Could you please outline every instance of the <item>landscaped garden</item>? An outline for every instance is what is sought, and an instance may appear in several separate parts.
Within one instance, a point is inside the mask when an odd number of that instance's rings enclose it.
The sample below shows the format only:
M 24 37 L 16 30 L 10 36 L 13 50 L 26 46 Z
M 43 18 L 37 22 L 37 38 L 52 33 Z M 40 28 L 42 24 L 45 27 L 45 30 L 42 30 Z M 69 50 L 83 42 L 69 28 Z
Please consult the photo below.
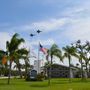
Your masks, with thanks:
M 52 85 L 48 86 L 48 81 L 47 80 L 39 82 L 37 81 L 36 83 L 35 81 L 27 82 L 23 79 L 11 79 L 10 85 L 7 84 L 7 79 L 0 79 L 0 90 L 90 90 L 90 79 L 86 80 L 88 81 L 83 81 L 82 83 L 81 79 L 72 79 L 72 81 L 70 84 L 67 78 L 66 80 L 65 78 L 63 79 L 53 79 L 51 80 L 51 84 Z

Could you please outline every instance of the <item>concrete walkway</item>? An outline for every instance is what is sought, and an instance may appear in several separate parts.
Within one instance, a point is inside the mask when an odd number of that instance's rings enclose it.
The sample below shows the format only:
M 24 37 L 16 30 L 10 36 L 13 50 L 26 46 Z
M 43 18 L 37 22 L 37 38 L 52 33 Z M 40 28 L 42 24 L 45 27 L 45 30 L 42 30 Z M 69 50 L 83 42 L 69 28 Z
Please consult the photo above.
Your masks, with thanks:
M 1 76 L 0 75 L 0 79 L 7 79 L 9 77 Z M 15 76 L 11 76 L 10 78 L 15 78 Z M 16 76 L 16 78 L 17 78 L 17 77 Z

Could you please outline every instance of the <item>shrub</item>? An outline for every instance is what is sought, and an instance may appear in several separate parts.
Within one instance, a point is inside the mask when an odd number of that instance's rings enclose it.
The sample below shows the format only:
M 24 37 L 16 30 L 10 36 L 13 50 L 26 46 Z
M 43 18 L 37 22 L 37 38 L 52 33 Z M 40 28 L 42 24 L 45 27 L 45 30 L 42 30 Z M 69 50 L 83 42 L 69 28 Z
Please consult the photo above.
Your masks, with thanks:
M 41 73 L 37 75 L 37 80 L 39 81 L 43 81 L 45 78 L 45 76 L 43 72 L 41 72 Z

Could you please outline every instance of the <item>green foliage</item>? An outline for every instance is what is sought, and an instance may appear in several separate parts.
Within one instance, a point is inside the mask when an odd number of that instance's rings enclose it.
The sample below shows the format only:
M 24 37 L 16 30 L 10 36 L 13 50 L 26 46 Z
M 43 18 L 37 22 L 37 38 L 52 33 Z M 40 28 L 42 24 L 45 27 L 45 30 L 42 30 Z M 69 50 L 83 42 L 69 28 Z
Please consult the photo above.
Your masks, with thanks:
M 30 81 L 30 77 L 31 76 L 27 75 L 25 80 L 28 81 Z
M 10 54 L 11 56 L 14 52 L 14 51 L 18 49 L 19 45 L 23 42 L 24 42 L 24 39 L 23 38 L 19 38 L 19 34 L 15 33 L 11 39 L 10 43 L 8 40 L 6 43 L 6 47 L 8 51 Z
M 65 50 L 64 56 L 68 58 L 72 56 L 76 56 L 76 52 L 77 52 L 75 47 L 71 46 L 65 46 L 67 47 L 63 47 L 64 52 Z
M 15 57 L 19 54 L 15 53 L 18 51 L 19 47 L 21 44 L 21 43 L 25 42 L 24 39 L 19 37 L 19 34 L 15 33 L 12 37 L 11 40 L 6 42 L 6 47 L 9 59 L 10 65 L 9 64 L 9 69 L 8 82 L 9 85 L 10 81 L 10 77 L 11 71 L 12 61 L 16 60 L 17 58 Z M 18 63 L 19 63 L 19 62 L 18 61 Z M 19 70 L 20 72 L 20 69 Z
M 0 64 L 2 64 L 2 60 L 3 56 L 4 56 L 8 53 L 4 52 L 6 51 L 0 50 Z
M 62 53 L 59 47 L 55 44 L 53 44 L 49 50 L 49 54 L 51 57 L 52 59 L 53 57 L 54 56 L 58 57 L 62 62 Z
M 43 72 L 41 72 L 41 73 L 37 75 L 37 81 L 43 81 L 45 78 L 45 76 Z

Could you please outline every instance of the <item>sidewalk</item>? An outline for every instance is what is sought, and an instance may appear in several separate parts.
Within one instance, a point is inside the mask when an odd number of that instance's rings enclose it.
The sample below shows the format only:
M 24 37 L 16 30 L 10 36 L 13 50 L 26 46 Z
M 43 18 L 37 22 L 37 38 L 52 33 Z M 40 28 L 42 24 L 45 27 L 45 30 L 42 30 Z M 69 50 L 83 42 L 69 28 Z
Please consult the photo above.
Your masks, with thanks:
M 9 77 L 1 76 L 0 75 L 0 79 L 7 79 Z M 15 76 L 11 76 L 10 78 L 15 78 Z

